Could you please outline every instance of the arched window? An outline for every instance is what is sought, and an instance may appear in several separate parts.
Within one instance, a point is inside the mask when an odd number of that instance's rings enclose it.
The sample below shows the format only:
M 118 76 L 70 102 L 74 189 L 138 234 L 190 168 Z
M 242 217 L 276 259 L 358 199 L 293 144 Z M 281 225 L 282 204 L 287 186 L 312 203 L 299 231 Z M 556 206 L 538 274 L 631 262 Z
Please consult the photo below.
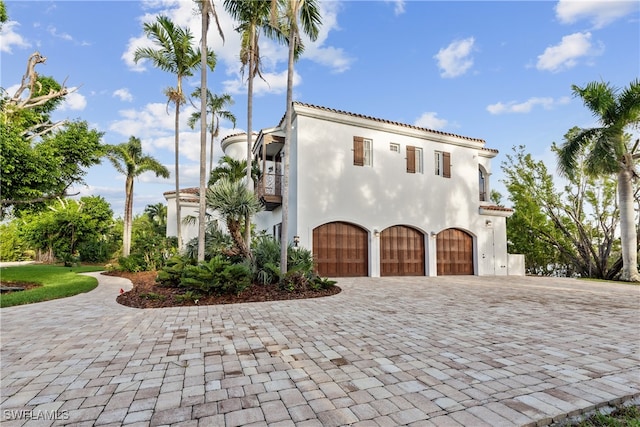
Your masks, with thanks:
M 479 200 L 482 201 L 488 201 L 486 173 L 483 171 L 482 167 L 479 167 Z

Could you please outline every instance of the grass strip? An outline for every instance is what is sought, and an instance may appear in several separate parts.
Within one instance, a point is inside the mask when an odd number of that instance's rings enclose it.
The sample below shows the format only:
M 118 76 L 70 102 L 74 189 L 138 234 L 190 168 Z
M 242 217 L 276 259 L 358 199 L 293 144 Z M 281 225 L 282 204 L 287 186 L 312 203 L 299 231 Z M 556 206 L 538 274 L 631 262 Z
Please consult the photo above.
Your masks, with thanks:
M 90 291 L 97 288 L 98 282 L 96 278 L 81 275 L 77 273 L 101 271 L 105 268 L 101 266 L 86 266 L 68 267 L 52 265 L 26 265 L 0 268 L 0 283 L 11 285 L 11 283 L 34 283 L 42 286 L 27 290 L 0 294 L 0 308 L 33 303 L 67 297 Z

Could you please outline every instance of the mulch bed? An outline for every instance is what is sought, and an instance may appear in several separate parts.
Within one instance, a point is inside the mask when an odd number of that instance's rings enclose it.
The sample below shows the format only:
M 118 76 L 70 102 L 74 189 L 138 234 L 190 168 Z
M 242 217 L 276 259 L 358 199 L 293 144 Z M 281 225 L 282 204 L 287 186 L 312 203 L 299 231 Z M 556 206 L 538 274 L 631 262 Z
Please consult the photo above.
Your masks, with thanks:
M 251 302 L 258 302 L 288 300 L 313 298 L 330 296 L 338 293 L 342 290 L 337 286 L 321 290 L 295 290 L 291 292 L 281 289 L 276 285 L 253 285 L 239 295 L 201 295 L 196 301 L 179 298 L 185 293 L 185 289 L 159 286 L 156 282 L 157 272 L 139 272 L 135 273 L 116 271 L 102 273 L 102 274 L 127 278 L 134 284 L 132 290 L 121 294 L 117 297 L 117 302 L 123 305 L 136 308 L 158 308 L 165 307 L 228 304 Z
M 43 285 L 39 284 L 26 282 L 12 281 L 5 281 L 0 282 L 0 293 L 6 294 L 13 292 L 18 292 L 28 290 L 35 288 L 41 287 Z

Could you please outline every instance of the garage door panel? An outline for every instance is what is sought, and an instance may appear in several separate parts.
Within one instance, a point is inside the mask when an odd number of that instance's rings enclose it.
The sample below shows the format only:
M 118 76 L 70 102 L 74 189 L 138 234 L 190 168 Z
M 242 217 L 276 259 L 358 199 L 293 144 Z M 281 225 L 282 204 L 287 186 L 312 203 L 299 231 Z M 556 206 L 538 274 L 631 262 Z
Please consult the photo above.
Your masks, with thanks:
M 447 229 L 439 233 L 437 237 L 437 275 L 474 275 L 473 258 L 473 240 L 472 236 L 462 230 L 454 229 Z
M 333 222 L 315 228 L 313 232 L 313 253 L 317 271 L 321 276 L 334 277 L 367 276 L 368 272 L 368 236 L 367 231 L 353 224 L 341 222 Z
M 425 267 L 424 260 L 425 256 L 424 241 L 424 235 L 419 231 L 407 226 L 395 226 L 385 229 L 381 234 L 381 276 L 398 276 L 421 275 L 425 275 Z

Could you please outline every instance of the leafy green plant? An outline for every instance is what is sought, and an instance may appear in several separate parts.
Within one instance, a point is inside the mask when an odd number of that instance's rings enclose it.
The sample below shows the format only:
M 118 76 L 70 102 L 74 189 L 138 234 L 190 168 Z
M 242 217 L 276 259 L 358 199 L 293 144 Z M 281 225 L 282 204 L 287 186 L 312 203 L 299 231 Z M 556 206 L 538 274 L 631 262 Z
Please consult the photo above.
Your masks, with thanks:
M 217 256 L 208 261 L 202 262 L 196 265 L 188 265 L 184 268 L 180 283 L 180 286 L 187 288 L 197 289 L 206 293 L 220 292 L 222 287 L 220 280 L 220 273 L 231 264 L 220 256 Z
M 239 264 L 233 264 L 224 268 L 220 275 L 221 282 L 223 283 L 223 291 L 229 293 L 239 294 L 251 286 L 252 282 L 252 276 L 250 267 L 241 263 Z
M 165 300 L 166 298 L 164 295 L 152 292 L 147 292 L 149 293 L 142 293 L 141 292 L 140 297 L 143 298 L 151 300 Z
M 251 269 L 246 265 L 241 263 L 234 264 L 220 256 L 215 256 L 211 260 L 194 265 L 188 265 L 184 268 L 180 283 L 181 286 L 190 289 L 196 289 L 208 294 L 215 293 L 234 293 L 238 294 L 248 288 L 252 282 Z
M 160 286 L 169 287 L 176 287 L 180 286 L 181 278 L 182 278 L 185 267 L 191 265 L 195 265 L 195 260 L 187 257 L 177 255 L 167 260 L 165 264 L 158 272 L 156 281 Z
M 176 300 L 181 303 L 192 302 L 193 302 L 197 303 L 198 301 L 201 297 L 201 295 L 193 291 L 189 290 L 187 290 L 181 295 L 176 296 Z

